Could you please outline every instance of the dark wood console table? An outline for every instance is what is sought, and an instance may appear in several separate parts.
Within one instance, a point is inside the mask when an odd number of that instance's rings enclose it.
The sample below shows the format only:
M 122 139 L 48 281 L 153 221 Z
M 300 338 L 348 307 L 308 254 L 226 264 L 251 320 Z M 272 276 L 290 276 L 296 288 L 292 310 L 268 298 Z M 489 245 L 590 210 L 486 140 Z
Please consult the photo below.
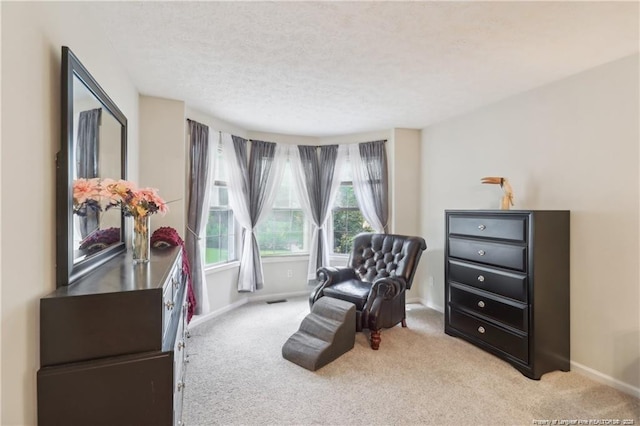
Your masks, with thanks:
M 149 264 L 133 265 L 130 252 L 120 255 L 71 285 L 60 288 L 40 301 L 40 369 L 37 374 L 38 425 L 181 425 L 186 335 L 186 279 L 182 272 L 181 249 L 177 247 L 165 249 L 153 249 Z

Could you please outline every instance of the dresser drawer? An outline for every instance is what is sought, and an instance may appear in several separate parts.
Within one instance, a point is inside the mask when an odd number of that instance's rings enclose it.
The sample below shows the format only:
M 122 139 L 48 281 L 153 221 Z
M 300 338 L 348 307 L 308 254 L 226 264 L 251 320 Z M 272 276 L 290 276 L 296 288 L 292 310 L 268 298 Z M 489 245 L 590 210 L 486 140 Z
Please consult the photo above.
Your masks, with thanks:
M 526 303 L 528 301 L 527 290 L 527 275 L 518 273 L 512 273 L 451 260 L 448 260 L 448 280 L 475 287 L 493 293 Z
M 448 255 L 453 257 L 470 260 L 474 262 L 489 264 L 521 271 L 525 271 L 526 263 L 526 247 L 521 245 L 507 244 L 449 237 L 449 251 Z
M 169 277 L 167 281 L 164 285 L 164 296 L 166 300 L 171 300 L 175 303 L 178 303 L 177 299 L 179 295 L 180 291 L 180 287 L 182 282 L 182 265 L 181 254 L 179 254 L 176 259 L 169 274 Z
M 164 342 L 172 320 L 174 309 L 178 308 L 175 304 L 173 291 L 171 285 L 167 285 L 164 289 L 162 301 L 162 306 L 163 330 L 162 328 L 163 342 Z
M 37 372 L 37 410 L 39 426 L 87 426 L 140 425 L 171 426 L 173 418 L 172 354 L 168 352 L 159 352 L 155 351 L 107 358 L 42 368 Z
M 162 313 L 163 317 L 163 337 L 165 336 L 169 328 L 173 318 L 180 309 L 182 302 L 180 298 L 183 293 L 181 290 L 183 282 L 182 275 L 182 265 L 181 256 L 179 255 L 176 260 L 163 287 Z
M 451 283 L 449 290 L 449 302 L 457 307 L 465 309 L 491 318 L 507 325 L 524 331 L 528 331 L 528 310 L 526 305 L 507 303 L 505 299 L 500 300 L 484 292 L 467 289 Z
M 449 217 L 449 234 L 472 236 L 476 237 L 505 239 L 519 241 L 526 241 L 526 217 L 496 217 L 480 216 L 476 217 L 472 216 L 457 216 L 453 215 Z
M 527 335 L 521 335 L 514 333 L 473 316 L 461 312 L 450 306 L 449 309 L 451 326 L 455 328 L 469 336 L 482 341 L 528 364 L 528 342 Z

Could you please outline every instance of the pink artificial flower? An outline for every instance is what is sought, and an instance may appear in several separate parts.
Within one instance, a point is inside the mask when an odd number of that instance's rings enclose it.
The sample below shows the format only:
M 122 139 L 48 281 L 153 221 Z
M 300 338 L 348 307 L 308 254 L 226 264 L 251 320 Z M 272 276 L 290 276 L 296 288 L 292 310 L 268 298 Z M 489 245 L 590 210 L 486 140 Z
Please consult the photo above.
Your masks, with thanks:
M 79 205 L 83 204 L 90 200 L 99 200 L 100 194 L 100 187 L 99 178 L 90 178 L 92 179 L 79 178 L 74 181 L 73 186 L 73 194 L 74 204 Z
M 106 209 L 114 207 L 120 207 L 126 216 L 131 216 L 144 217 L 158 212 L 164 214 L 169 210 L 165 202 L 159 195 L 157 189 L 153 188 L 144 188 L 138 189 L 134 183 L 126 180 L 117 180 L 106 178 L 101 181 L 98 177 L 91 179 L 77 179 L 74 183 L 74 206 L 79 206 L 88 201 L 94 201 L 100 206 L 101 201 L 106 201 Z
M 143 188 L 136 191 L 136 196 L 140 198 L 140 203 L 148 206 L 151 213 L 160 212 L 158 213 L 164 214 L 169 210 L 164 200 L 159 196 L 157 188 Z

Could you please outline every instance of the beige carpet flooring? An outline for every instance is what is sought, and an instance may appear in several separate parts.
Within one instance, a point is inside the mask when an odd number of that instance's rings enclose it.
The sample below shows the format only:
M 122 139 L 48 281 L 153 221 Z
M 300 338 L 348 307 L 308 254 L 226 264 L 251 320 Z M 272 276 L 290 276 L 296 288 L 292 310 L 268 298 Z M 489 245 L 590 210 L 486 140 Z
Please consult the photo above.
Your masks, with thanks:
M 309 310 L 306 298 L 293 298 L 284 303 L 269 304 L 259 303 L 248 304 L 193 328 L 188 344 L 189 362 L 187 366 L 183 421 L 188 426 L 218 425 L 495 425 L 576 424 L 640 424 L 640 400 L 573 372 L 554 372 L 546 374 L 538 381 L 530 380 L 505 362 L 461 340 L 444 334 L 442 314 L 418 304 L 408 305 L 407 318 L 408 328 L 397 327 L 383 331 L 380 351 L 369 349 L 366 335 L 358 332 L 354 349 L 314 373 L 281 358 L 281 348 L 288 337 L 296 331 Z

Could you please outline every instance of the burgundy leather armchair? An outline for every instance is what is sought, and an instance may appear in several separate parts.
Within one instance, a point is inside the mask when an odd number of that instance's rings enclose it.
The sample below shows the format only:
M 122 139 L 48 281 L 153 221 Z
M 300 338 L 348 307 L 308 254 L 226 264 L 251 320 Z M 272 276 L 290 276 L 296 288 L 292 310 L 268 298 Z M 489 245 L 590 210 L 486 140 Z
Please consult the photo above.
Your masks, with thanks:
M 317 270 L 318 284 L 311 293 L 309 301 L 311 307 L 321 297 L 326 296 L 351 302 L 356 305 L 356 331 L 369 330 L 371 334 L 371 349 L 378 350 L 381 339 L 380 332 L 382 328 L 390 328 L 400 323 L 406 328 L 405 291 L 411 288 L 416 269 L 422 253 L 427 247 L 424 239 L 420 237 L 388 234 L 362 233 L 354 238 L 352 250 L 346 267 L 322 267 Z

